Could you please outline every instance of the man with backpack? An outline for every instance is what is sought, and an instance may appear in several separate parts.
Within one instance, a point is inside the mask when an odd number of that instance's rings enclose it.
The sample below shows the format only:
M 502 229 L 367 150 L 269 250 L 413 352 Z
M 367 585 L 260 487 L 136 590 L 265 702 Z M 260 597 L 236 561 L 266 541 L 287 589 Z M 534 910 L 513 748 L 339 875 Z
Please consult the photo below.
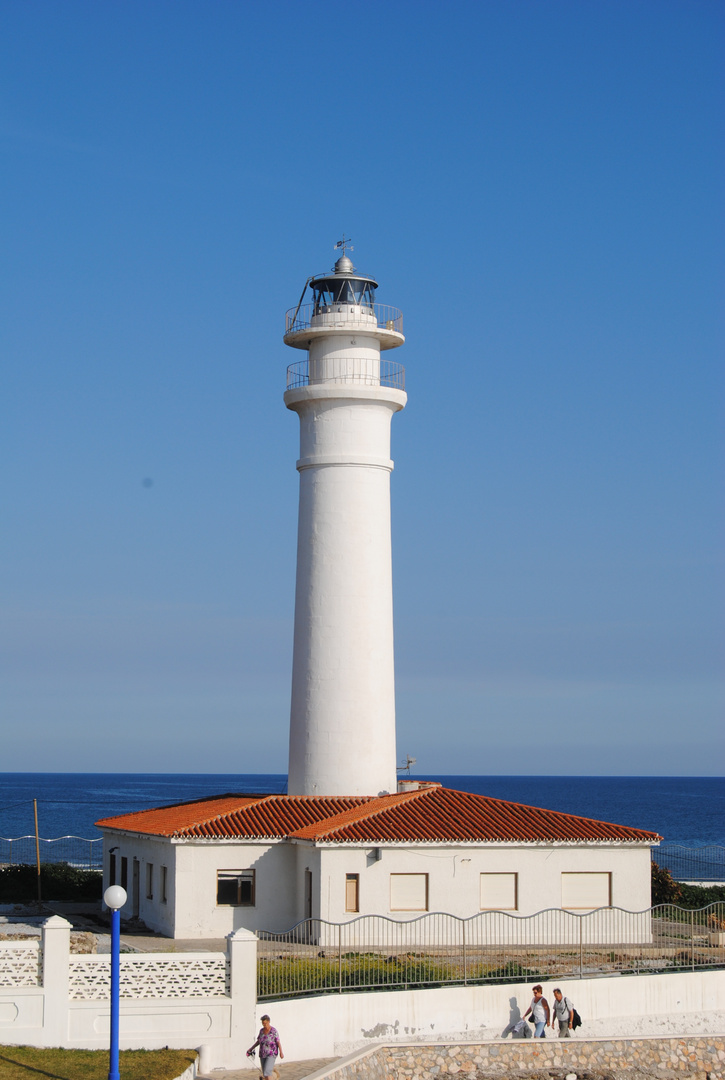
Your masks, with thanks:
M 553 1007 L 554 1017 L 558 1022 L 559 1026 L 558 1033 L 558 1038 L 566 1038 L 570 1037 L 574 1021 L 575 1009 L 569 998 L 563 996 L 561 990 L 557 988 L 553 990 L 554 1000 Z

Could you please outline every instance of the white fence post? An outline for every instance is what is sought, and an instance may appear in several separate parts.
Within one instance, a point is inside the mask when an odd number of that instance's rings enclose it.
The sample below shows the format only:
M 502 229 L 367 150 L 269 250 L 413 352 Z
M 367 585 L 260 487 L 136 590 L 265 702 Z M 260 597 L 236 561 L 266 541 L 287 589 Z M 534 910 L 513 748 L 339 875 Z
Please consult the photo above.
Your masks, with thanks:
M 43 1043 L 50 1046 L 66 1046 L 68 1036 L 69 964 L 71 923 L 59 916 L 53 915 L 42 923 L 42 960 L 44 1003 Z
M 241 1060 L 240 1068 L 243 1064 L 243 1051 L 255 1041 L 256 1033 L 257 970 L 257 935 L 246 929 L 240 928 L 227 936 L 230 972 L 231 1022 L 230 1036 L 235 1054 L 239 1054 Z

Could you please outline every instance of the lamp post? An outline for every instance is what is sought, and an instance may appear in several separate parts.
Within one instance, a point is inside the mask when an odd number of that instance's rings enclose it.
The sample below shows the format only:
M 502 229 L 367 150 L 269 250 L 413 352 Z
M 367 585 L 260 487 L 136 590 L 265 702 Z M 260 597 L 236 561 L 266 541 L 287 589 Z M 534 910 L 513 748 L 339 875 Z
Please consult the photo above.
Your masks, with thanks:
M 119 1067 L 119 1009 L 120 987 L 120 910 L 126 902 L 127 898 L 126 890 L 119 885 L 111 885 L 104 893 L 104 902 L 111 911 L 111 985 L 110 1008 L 110 1050 L 108 1080 L 120 1080 Z

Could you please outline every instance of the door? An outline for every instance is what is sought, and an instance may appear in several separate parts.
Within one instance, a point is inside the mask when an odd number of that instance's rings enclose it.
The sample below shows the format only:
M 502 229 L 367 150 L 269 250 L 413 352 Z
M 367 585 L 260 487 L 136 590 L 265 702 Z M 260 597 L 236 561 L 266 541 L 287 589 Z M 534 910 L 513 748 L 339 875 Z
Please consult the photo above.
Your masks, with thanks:
M 132 917 L 137 918 L 139 914 L 140 871 L 140 864 L 138 859 L 134 858 L 132 866 Z
M 312 919 L 312 873 L 308 868 L 305 871 L 304 896 L 304 918 L 308 919 Z

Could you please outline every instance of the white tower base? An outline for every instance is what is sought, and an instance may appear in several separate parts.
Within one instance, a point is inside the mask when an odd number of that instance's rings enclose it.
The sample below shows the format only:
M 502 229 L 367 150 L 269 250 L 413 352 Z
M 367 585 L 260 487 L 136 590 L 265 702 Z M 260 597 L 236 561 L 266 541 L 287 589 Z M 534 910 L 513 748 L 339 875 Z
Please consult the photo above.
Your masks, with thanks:
M 394 670 L 390 514 L 390 423 L 393 413 L 405 407 L 405 392 L 382 388 L 309 386 L 286 392 L 285 403 L 301 417 L 300 493 L 290 743 L 289 794 L 375 795 L 396 790 Z

